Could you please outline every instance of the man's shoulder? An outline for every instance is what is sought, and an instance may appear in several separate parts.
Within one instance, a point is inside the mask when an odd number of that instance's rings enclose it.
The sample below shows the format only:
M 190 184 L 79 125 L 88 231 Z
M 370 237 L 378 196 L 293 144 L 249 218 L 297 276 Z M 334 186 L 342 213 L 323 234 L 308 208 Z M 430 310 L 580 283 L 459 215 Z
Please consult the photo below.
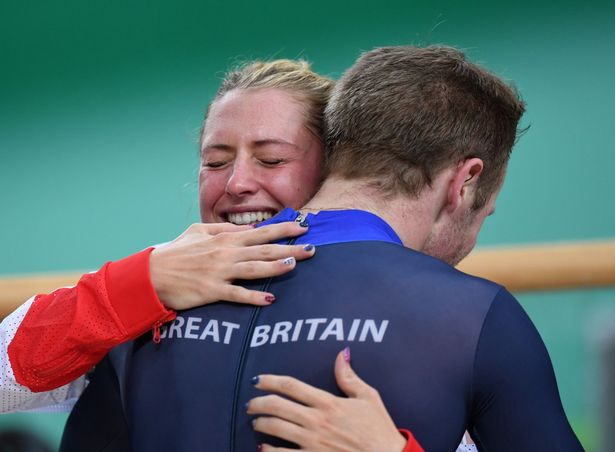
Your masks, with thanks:
M 271 289 L 282 299 L 301 292 L 305 306 L 318 306 L 319 313 L 324 317 L 338 308 L 342 308 L 352 313 L 354 318 L 388 319 L 391 323 L 390 334 L 399 334 L 396 340 L 430 341 L 436 331 L 443 349 L 454 350 L 464 359 L 471 360 L 484 322 L 493 304 L 497 302 L 502 287 L 492 282 L 466 274 L 439 260 L 421 253 L 391 243 L 366 241 L 320 246 L 313 258 L 299 263 L 297 269 L 291 274 L 282 276 Z
M 365 271 L 370 272 L 388 280 L 404 280 L 419 283 L 423 286 L 444 284 L 451 287 L 458 288 L 464 287 L 470 290 L 484 291 L 494 296 L 502 289 L 500 285 L 492 281 L 465 273 L 441 260 L 417 251 L 391 243 L 375 241 L 366 241 L 332 244 L 319 247 L 314 264 L 335 267 L 346 266 L 351 267 L 356 271 Z

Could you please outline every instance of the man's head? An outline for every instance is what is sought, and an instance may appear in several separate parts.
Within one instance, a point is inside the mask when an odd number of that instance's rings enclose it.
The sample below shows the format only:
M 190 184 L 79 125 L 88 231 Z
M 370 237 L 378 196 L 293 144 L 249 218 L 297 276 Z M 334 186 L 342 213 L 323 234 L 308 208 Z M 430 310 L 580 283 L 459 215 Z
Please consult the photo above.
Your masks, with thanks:
M 477 188 L 475 208 L 482 207 L 499 185 L 517 134 L 518 123 L 524 111 L 524 104 L 513 89 L 497 77 L 483 68 L 466 60 L 463 53 L 453 48 L 438 46 L 423 47 L 402 46 L 379 48 L 364 54 L 344 75 L 336 86 L 326 111 L 326 126 L 327 162 L 330 172 L 348 179 L 374 179 L 382 189 L 391 193 L 406 193 L 417 196 L 430 184 L 437 173 L 449 166 L 474 157 L 482 160 L 484 165 Z
M 343 76 L 334 90 L 325 114 L 327 166 L 330 175 L 339 179 L 364 181 L 383 195 L 414 202 L 413 224 L 408 225 L 405 232 L 415 237 L 409 241 L 416 249 L 455 264 L 471 250 L 484 220 L 494 209 L 495 199 L 502 184 L 507 163 L 518 132 L 518 123 L 524 111 L 524 105 L 515 90 L 487 70 L 466 60 L 463 53 L 453 48 L 438 46 L 422 48 L 403 46 L 379 48 L 364 54 Z M 423 233 L 417 233 L 419 222 Z
M 238 224 L 254 223 L 268 218 L 285 207 L 299 208 L 311 198 L 322 179 L 323 145 L 323 114 L 334 81 L 316 74 L 305 61 L 276 60 L 269 62 L 254 62 L 243 66 L 227 74 L 207 112 L 201 139 L 201 167 L 199 180 L 201 217 L 204 222 L 217 222 L 228 221 Z

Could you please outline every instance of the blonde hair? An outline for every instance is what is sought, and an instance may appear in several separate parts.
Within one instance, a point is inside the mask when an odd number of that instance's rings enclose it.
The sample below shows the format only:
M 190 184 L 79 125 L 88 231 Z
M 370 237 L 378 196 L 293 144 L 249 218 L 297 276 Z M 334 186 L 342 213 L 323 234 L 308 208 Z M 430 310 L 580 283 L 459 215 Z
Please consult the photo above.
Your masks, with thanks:
M 310 63 L 304 60 L 297 60 L 279 59 L 271 61 L 255 61 L 247 63 L 227 73 L 215 96 L 208 106 L 205 122 L 212 105 L 230 91 L 237 89 L 247 90 L 252 89 L 279 89 L 287 91 L 305 105 L 307 120 L 307 128 L 323 141 L 324 129 L 324 112 L 331 92 L 335 82 L 330 78 L 319 75 L 311 69 Z

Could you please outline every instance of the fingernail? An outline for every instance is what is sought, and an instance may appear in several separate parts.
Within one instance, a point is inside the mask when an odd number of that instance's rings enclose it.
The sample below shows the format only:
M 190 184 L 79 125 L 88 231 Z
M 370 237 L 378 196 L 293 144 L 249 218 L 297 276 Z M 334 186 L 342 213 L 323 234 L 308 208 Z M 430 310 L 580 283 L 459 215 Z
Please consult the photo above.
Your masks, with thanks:
M 304 250 L 309 252 L 313 250 L 314 249 L 314 245 L 310 245 L 312 244 L 308 245 L 305 245 L 303 248 Z
M 261 445 L 260 443 L 257 447 L 257 451 L 260 452 L 262 451 L 263 447 L 262 443 Z
M 252 385 L 256 385 L 259 383 L 260 377 L 258 375 L 253 377 L 252 376 L 251 381 Z
M 266 295 L 265 297 L 265 301 L 269 303 L 274 303 L 276 299 L 274 295 Z
M 249 406 L 249 402 L 246 402 L 244 406 L 245 410 L 248 411 Z
M 300 226 L 304 228 L 307 228 L 309 226 L 307 222 L 305 220 L 301 222 L 300 221 L 299 226 Z
M 351 357 L 350 346 L 349 348 L 348 346 L 343 349 L 343 357 L 345 361 L 349 363 L 351 359 Z
M 295 262 L 295 258 L 293 257 L 289 257 L 283 260 L 283 264 L 288 265 L 293 265 Z

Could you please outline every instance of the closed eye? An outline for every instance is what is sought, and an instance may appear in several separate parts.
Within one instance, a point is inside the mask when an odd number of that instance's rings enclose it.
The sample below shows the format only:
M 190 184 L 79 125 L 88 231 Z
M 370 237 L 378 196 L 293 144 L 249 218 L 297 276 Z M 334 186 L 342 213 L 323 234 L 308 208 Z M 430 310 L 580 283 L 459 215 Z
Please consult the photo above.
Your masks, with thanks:
M 204 168 L 214 169 L 221 168 L 234 159 L 234 153 L 232 147 L 222 144 L 213 144 L 204 146 L 201 156 L 201 166 Z
M 273 158 L 269 159 L 260 159 L 260 162 L 265 165 L 268 166 L 277 166 L 285 162 L 285 160 L 284 159 L 276 158 Z
M 203 162 L 203 164 L 202 165 L 207 168 L 219 168 L 223 167 L 226 163 L 227 162 Z

